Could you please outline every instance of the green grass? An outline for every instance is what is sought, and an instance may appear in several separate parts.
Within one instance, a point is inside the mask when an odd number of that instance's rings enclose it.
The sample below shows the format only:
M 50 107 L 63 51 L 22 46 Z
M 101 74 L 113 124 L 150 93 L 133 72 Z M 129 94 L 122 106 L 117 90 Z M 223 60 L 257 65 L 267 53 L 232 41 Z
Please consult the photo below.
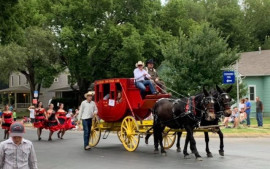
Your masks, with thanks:
M 270 135 L 270 117 L 265 117 L 263 120 L 263 126 L 265 127 L 259 128 L 257 126 L 257 122 L 255 118 L 251 118 L 251 125 L 252 126 L 248 127 L 245 125 L 239 125 L 239 127 L 237 128 L 222 128 L 222 132 L 226 135 L 233 135 L 238 136 L 236 135 L 243 136 L 266 136 Z
M 17 112 L 17 119 L 21 119 L 25 116 L 29 117 L 30 113 L 31 112 L 25 111 L 27 112 Z

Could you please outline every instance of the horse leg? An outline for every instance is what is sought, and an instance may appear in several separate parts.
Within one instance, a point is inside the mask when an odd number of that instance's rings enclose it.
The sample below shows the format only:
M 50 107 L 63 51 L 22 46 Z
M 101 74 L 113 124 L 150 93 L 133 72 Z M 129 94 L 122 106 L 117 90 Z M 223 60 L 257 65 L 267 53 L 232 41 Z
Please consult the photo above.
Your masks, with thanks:
M 154 126 L 153 130 L 154 138 L 154 153 L 157 154 L 159 153 L 158 145 L 159 143 L 159 141 L 158 138 L 159 140 L 158 136 L 158 132 L 161 132 L 159 131 L 158 130 L 157 126 L 158 125 Z
M 145 139 L 145 144 L 148 144 L 148 141 L 150 137 L 152 134 L 148 133 L 147 132 Z
M 176 146 L 177 148 L 177 152 L 181 152 L 180 141 L 182 133 L 183 132 L 177 132 L 177 142 Z
M 190 157 L 189 158 L 189 153 L 187 151 L 188 144 L 190 140 L 189 139 L 188 135 L 186 135 L 185 143 L 183 152 L 184 156 L 185 159 L 189 159 Z
M 206 149 L 207 157 L 213 157 L 212 154 L 209 149 L 209 136 L 208 132 L 204 132 L 205 137 Z
M 186 128 L 188 138 L 189 138 L 191 146 L 191 150 L 192 149 L 197 160 L 202 161 L 202 159 L 197 150 L 196 146 L 196 142 L 193 135 L 193 131 L 192 127 L 188 126 L 184 127 Z
M 162 134 L 165 128 L 166 127 L 160 127 L 160 132 L 158 134 L 158 139 L 160 144 L 161 150 L 161 154 L 166 155 L 166 152 L 163 146 L 163 138 Z
M 224 156 L 224 148 L 223 135 L 222 131 L 221 131 L 219 127 L 217 134 L 218 132 L 220 139 L 220 147 L 219 154 L 222 156 Z

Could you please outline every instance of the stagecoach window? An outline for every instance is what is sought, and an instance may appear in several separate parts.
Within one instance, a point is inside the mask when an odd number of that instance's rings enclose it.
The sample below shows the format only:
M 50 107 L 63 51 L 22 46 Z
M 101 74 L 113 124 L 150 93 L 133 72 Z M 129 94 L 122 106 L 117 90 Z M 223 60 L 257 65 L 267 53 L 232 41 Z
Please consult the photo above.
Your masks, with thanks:
M 110 84 L 103 84 L 103 97 L 107 96 L 105 97 L 107 98 L 110 94 Z M 107 100 L 106 98 L 105 100 Z M 108 97 L 108 99 L 109 99 L 109 98 Z
M 249 97 L 250 101 L 255 101 L 256 95 L 256 86 L 252 85 L 250 85 L 248 89 L 249 89 Z
M 120 83 L 116 83 L 116 87 L 117 91 L 122 91 L 122 87 L 121 87 Z

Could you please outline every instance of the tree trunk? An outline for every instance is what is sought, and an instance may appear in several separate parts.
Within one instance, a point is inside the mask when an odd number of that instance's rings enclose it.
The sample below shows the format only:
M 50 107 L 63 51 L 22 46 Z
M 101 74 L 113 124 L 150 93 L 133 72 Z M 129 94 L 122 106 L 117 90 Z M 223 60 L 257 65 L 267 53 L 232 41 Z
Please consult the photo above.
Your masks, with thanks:
M 84 94 L 88 92 L 88 89 L 90 85 L 91 84 L 89 80 L 81 79 L 83 78 L 78 78 L 77 81 L 78 79 L 79 93 L 79 103 L 81 103 L 85 98 L 84 99 Z
M 34 93 L 36 85 L 35 82 L 34 73 L 33 71 L 29 71 L 29 73 L 25 71 L 20 71 L 26 78 L 29 84 L 30 88 L 30 99 L 31 103 L 34 97 Z

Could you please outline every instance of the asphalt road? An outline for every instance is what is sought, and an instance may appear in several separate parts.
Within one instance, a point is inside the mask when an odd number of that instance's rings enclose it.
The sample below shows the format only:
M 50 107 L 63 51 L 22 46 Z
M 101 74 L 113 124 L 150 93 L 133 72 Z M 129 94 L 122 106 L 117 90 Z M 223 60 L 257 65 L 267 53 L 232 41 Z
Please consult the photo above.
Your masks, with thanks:
M 89 151 L 84 151 L 82 146 L 83 142 L 82 133 L 68 131 L 63 140 L 57 139 L 55 135 L 54 135 L 52 143 L 47 141 L 48 133 L 46 130 L 42 135 L 43 140 L 37 141 L 36 131 L 32 129 L 28 129 L 25 134 L 25 138 L 31 140 L 34 144 L 36 150 L 38 161 L 38 165 L 40 169 L 64 169 L 87 168 L 116 169 L 162 169 L 166 168 L 197 169 L 238 169 L 242 168 L 247 169 L 269 169 L 270 153 L 270 138 L 225 138 L 225 156 L 221 157 L 218 153 L 219 139 L 215 138 L 211 138 L 210 148 L 213 154 L 214 158 L 206 158 L 204 139 L 200 138 L 196 139 L 197 143 L 197 147 L 204 161 L 196 161 L 194 156 L 190 159 L 184 159 L 183 154 L 181 153 L 176 153 L 175 147 L 167 151 L 167 156 L 157 155 L 153 154 L 153 142 L 151 142 L 146 146 L 143 138 L 138 148 L 135 152 L 127 152 L 122 145 L 115 134 L 111 134 L 106 140 L 101 139 L 97 147 Z M 1 140 L 3 136 L 3 129 L 0 133 Z M 183 141 L 181 144 L 183 148 Z

